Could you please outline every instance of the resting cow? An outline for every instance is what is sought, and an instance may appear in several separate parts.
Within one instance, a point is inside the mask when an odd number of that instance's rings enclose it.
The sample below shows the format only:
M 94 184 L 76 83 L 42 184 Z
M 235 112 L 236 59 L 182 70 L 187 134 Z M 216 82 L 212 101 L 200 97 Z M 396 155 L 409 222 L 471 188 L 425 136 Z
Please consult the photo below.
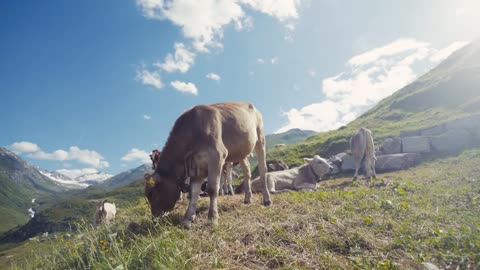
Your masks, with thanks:
M 267 179 L 267 186 L 270 193 L 278 193 L 288 191 L 313 190 L 317 190 L 317 184 L 321 179 L 325 175 L 333 170 L 333 167 L 324 159 L 317 155 L 312 158 L 304 158 L 305 163 L 303 166 L 281 171 L 271 172 L 267 173 L 266 177 Z M 252 181 L 252 192 L 261 192 L 261 182 L 258 178 Z M 237 188 L 236 192 L 243 192 L 242 188 Z
M 355 181 L 358 177 L 358 172 L 361 165 L 363 161 L 366 173 L 367 178 L 373 177 L 376 178 L 375 165 L 376 161 L 375 152 L 375 148 L 371 131 L 365 128 L 361 128 L 356 131 L 353 134 L 350 141 L 350 145 L 355 165 L 355 173 L 353 179 Z
M 265 141 L 262 116 L 252 104 L 231 102 L 208 105 L 199 105 L 183 113 L 176 121 L 159 158 L 156 169 L 150 177 L 146 177 L 145 194 L 151 206 L 151 212 L 154 217 L 162 216 L 164 212 L 171 211 L 179 198 L 181 189 L 187 189 L 183 185 L 185 178 L 190 178 L 191 199 L 182 223 L 185 228 L 190 228 L 194 219 L 201 186 L 204 178 L 208 177 L 208 192 L 210 199 L 208 218 L 210 224 L 216 224 L 218 220 L 217 198 L 220 185 L 220 175 L 224 162 L 240 162 L 244 174 L 245 196 L 244 203 L 250 203 L 252 194 L 250 180 L 251 174 L 247 159 L 250 153 L 255 149 L 259 165 L 260 176 L 263 182 L 263 204 L 267 206 L 271 204 L 271 197 L 266 185 Z
M 94 215 L 94 219 L 93 223 L 94 229 L 102 223 L 107 224 L 111 223 L 114 219 L 116 214 L 116 207 L 114 203 L 109 203 L 105 201 L 107 200 L 102 200 L 96 204 L 96 211 Z

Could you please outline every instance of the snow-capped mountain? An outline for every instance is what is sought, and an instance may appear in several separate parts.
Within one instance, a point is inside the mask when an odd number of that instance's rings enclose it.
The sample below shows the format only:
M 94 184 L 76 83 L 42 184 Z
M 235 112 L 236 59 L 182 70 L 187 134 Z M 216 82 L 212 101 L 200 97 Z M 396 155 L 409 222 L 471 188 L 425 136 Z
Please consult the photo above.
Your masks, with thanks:
M 74 180 L 79 182 L 93 184 L 97 184 L 101 183 L 106 180 L 112 177 L 113 175 L 102 172 L 99 172 L 95 173 L 82 175 L 74 179 Z
M 70 189 L 82 189 L 88 187 L 89 185 L 101 183 L 111 177 L 112 175 L 102 172 L 95 173 L 82 175 L 73 179 L 56 171 L 51 172 L 47 171 L 43 171 L 39 171 L 45 176 L 56 182 L 58 184 Z

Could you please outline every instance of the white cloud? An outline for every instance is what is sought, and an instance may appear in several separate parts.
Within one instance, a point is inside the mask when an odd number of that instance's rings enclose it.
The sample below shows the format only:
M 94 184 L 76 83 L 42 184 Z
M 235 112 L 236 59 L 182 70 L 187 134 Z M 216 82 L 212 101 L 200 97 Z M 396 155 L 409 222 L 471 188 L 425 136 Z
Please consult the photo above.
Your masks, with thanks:
M 251 17 L 244 11 L 243 7 L 247 6 L 251 9 L 268 15 L 274 17 L 282 22 L 298 18 L 298 9 L 301 0 L 205 0 L 201 1 L 193 0 L 137 0 L 136 2 L 145 17 L 152 19 L 165 20 L 169 20 L 180 27 L 185 37 L 191 39 L 194 47 L 197 51 L 206 52 L 212 47 L 222 47 L 219 41 L 223 35 L 223 30 L 225 26 L 233 22 L 237 30 L 248 29 L 254 26 Z
M 217 81 L 218 81 L 222 78 L 217 74 L 213 73 L 210 73 L 206 75 L 206 78 Z
M 469 43 L 470 42 L 461 41 L 457 41 L 446 47 L 440 50 L 436 50 L 435 54 L 433 54 L 430 58 L 431 61 L 436 62 L 440 62 L 447 58 L 449 56 L 455 51 L 463 47 Z
M 85 168 L 81 169 L 62 169 L 56 170 L 56 171 L 73 179 L 80 176 L 87 174 L 91 174 L 98 173 L 98 172 L 99 171 L 94 168 Z
M 25 141 L 21 141 L 23 142 L 16 142 L 9 146 L 9 147 L 14 153 L 18 154 L 35 152 L 39 150 L 40 149 L 37 144 Z
M 242 2 L 249 5 L 253 9 L 269 15 L 276 18 L 281 21 L 285 21 L 289 19 L 294 19 L 298 18 L 298 13 L 297 9 L 300 4 L 300 0 L 239 0 Z
M 315 77 L 316 75 L 316 71 L 313 69 L 309 69 L 307 72 L 310 77 Z
M 144 114 L 143 117 L 143 119 L 148 120 L 152 119 L 151 118 L 151 116 L 149 115 Z
M 420 71 L 414 67 L 420 63 L 432 67 L 441 59 L 445 59 L 455 50 L 465 45 L 465 42 L 456 42 L 440 50 L 433 48 L 429 43 L 418 41 L 414 39 L 400 39 L 382 47 L 374 49 L 353 57 L 348 61 L 346 71 L 323 80 L 323 93 L 326 99 L 321 102 L 308 105 L 300 109 L 293 108 L 283 114 L 289 119 L 287 124 L 276 132 L 283 132 L 292 128 L 310 129 L 317 131 L 328 131 L 347 124 L 372 107 L 378 102 L 414 80 L 420 75 Z
M 175 43 L 174 45 L 175 51 L 174 55 L 168 54 L 165 59 L 164 63 L 156 63 L 153 65 L 160 68 L 169 73 L 177 71 L 184 73 L 188 71 L 193 64 L 195 58 L 195 54 L 187 49 L 183 43 Z
M 194 95 L 198 95 L 198 91 L 194 83 L 187 83 L 179 81 L 174 81 L 172 82 L 171 83 L 172 88 L 173 87 L 177 90 L 184 93 L 189 93 Z
M 280 59 L 276 56 L 270 59 L 271 64 L 277 64 L 279 60 Z
M 90 165 L 96 168 L 104 168 L 109 167 L 109 163 L 100 154 L 95 151 L 86 149 L 81 149 L 76 146 L 71 146 L 67 151 L 59 149 L 51 153 L 44 152 L 40 148 L 35 152 L 28 153 L 28 157 L 35 159 L 48 160 L 62 161 L 73 160 L 85 164 Z
M 138 149 L 136 148 L 132 148 L 126 155 L 121 158 L 121 160 L 129 162 L 134 161 L 140 161 L 143 163 L 147 163 L 151 162 L 150 158 L 148 153 L 143 150 Z
M 426 42 L 418 41 L 414 39 L 399 39 L 391 43 L 381 47 L 373 49 L 367 52 L 353 57 L 349 60 L 348 64 L 352 66 L 360 66 L 370 64 L 383 57 L 393 56 L 407 51 L 416 50 L 420 48 L 430 47 L 430 44 Z
M 163 87 L 163 84 L 160 77 L 160 73 L 158 71 L 154 71 L 152 72 L 146 69 L 141 69 L 143 70 L 137 70 L 136 80 L 141 82 L 142 84 L 151 86 L 155 88 L 159 89 Z
M 266 61 L 262 58 L 257 58 L 257 63 L 262 64 L 266 63 L 264 62 Z

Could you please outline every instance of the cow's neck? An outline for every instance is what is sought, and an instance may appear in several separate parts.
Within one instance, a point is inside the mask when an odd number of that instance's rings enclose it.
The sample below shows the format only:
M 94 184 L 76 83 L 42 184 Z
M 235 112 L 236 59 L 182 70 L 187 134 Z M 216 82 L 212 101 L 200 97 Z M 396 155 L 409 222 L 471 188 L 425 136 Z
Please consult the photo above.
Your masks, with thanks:
M 319 182 L 320 180 L 320 176 L 316 174 L 311 166 L 307 164 L 305 164 L 299 168 L 299 173 L 304 175 L 308 178 L 306 179 L 312 179 L 312 178 L 316 181 L 314 182 Z
M 158 166 L 160 170 L 166 171 L 173 175 L 177 178 L 181 178 L 185 176 L 185 167 L 184 163 L 187 152 L 187 143 L 183 142 L 173 142 L 170 139 L 166 144 L 162 151 L 162 153 L 159 159 Z

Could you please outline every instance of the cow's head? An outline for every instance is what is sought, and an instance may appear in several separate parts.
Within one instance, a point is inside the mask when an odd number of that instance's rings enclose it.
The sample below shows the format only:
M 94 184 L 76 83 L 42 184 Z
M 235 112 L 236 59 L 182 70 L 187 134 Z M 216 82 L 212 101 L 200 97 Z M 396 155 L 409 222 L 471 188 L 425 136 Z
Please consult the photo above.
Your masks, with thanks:
M 149 203 L 151 208 L 151 212 L 153 217 L 160 217 L 166 212 L 172 211 L 176 203 L 180 196 L 180 189 L 176 182 L 176 178 L 172 176 L 165 173 L 165 174 L 160 175 L 157 171 L 152 174 L 144 174 L 145 182 L 145 195 Z
M 158 161 L 160 157 L 161 152 L 159 151 L 160 150 L 154 149 L 150 155 L 149 155 L 152 162 L 152 169 L 154 170 L 156 169 L 158 165 Z
M 310 165 L 314 173 L 320 178 L 329 173 L 333 171 L 334 168 L 329 164 L 327 160 L 317 155 L 316 155 L 312 158 L 305 158 L 304 161 L 309 165 Z

